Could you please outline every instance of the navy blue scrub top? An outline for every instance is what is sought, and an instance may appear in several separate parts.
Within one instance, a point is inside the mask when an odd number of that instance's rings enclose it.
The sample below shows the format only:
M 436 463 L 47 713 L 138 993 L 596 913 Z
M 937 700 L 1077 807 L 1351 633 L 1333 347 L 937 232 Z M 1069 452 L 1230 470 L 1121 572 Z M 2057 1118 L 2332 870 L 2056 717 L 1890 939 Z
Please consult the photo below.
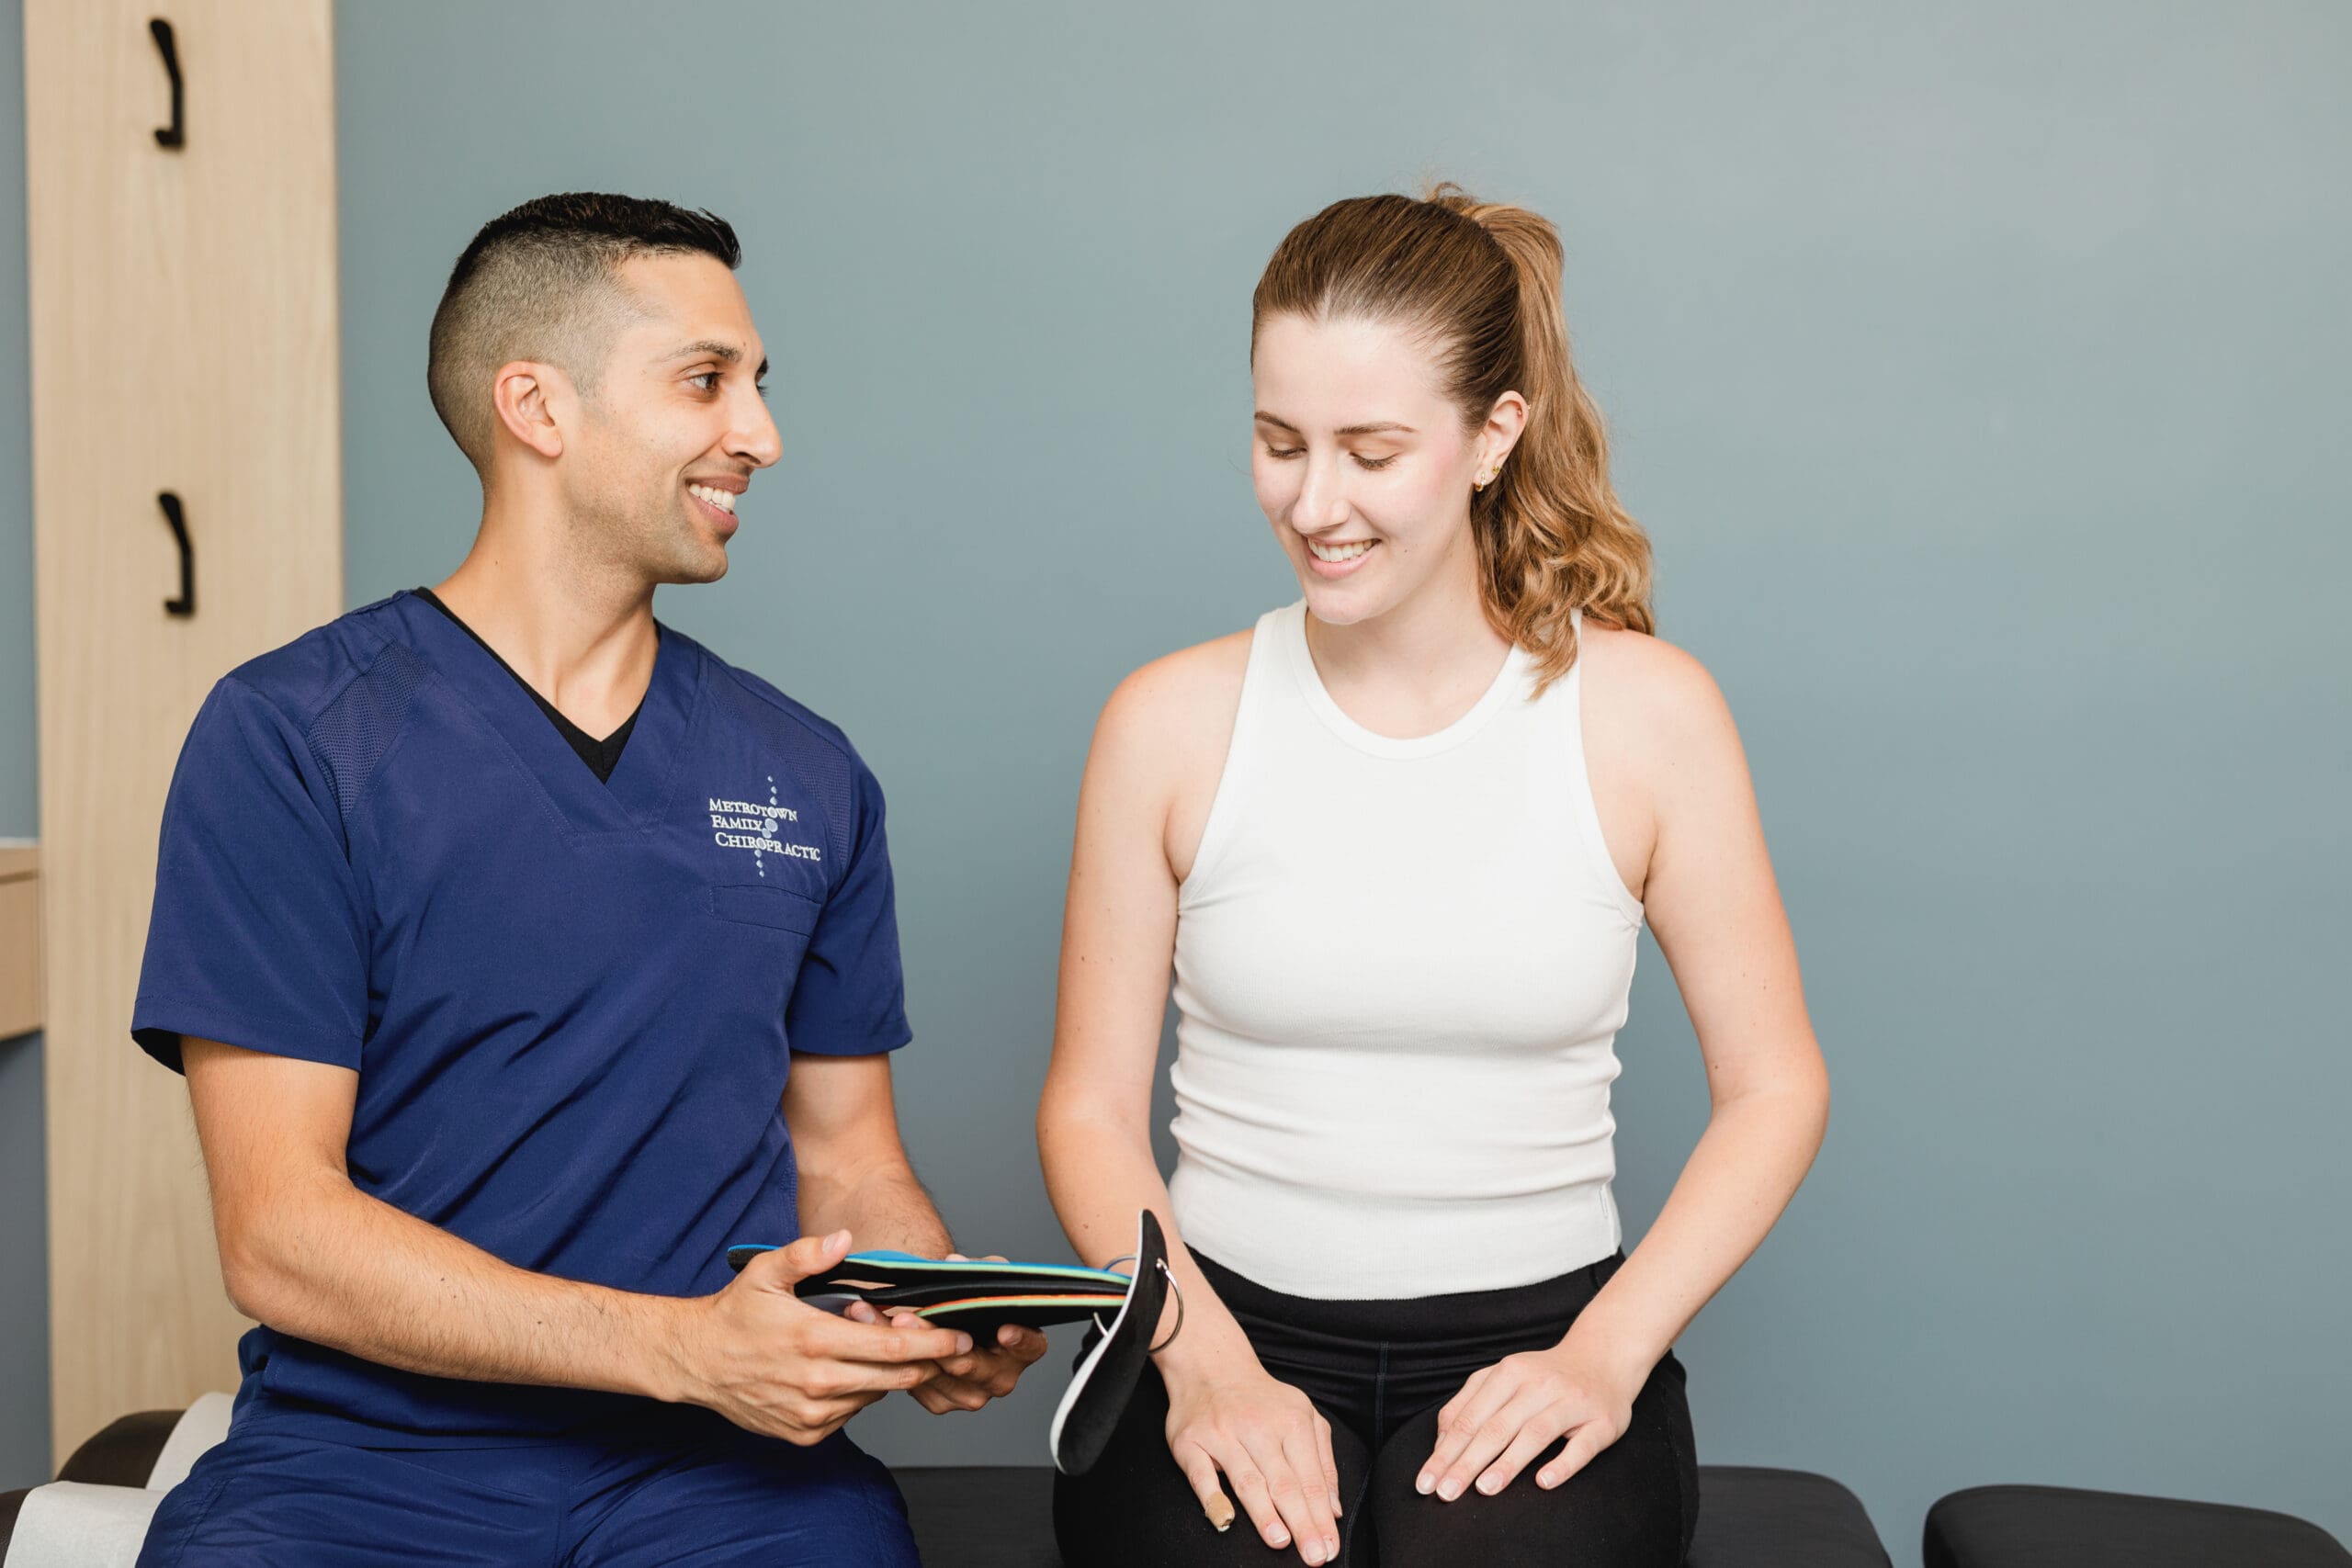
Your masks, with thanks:
M 632 738 L 607 782 L 600 782 L 496 659 L 448 616 L 406 592 L 355 612 L 232 672 L 210 694 L 185 743 L 164 813 L 155 898 L 131 1032 L 142 1048 L 177 1070 L 183 1034 L 357 1071 L 347 1163 L 356 1187 L 522 1268 L 639 1292 L 701 1295 L 725 1284 L 728 1242 L 797 1235 L 796 1162 L 780 1106 L 793 1052 L 862 1055 L 909 1041 L 881 790 L 841 730 L 666 626 Z M 388 1368 L 259 1326 L 241 1341 L 240 1427 L 458 1441 L 531 1437 L 652 1412 L 628 1396 L 429 1378 Z

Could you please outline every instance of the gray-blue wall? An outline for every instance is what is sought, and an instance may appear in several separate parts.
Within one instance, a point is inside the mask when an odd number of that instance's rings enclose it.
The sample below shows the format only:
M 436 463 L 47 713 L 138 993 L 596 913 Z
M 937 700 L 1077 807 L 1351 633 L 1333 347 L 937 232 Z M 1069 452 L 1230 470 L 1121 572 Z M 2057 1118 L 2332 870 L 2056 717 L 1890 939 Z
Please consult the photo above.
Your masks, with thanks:
M 350 601 L 439 577 L 465 547 L 477 497 L 423 396 L 424 329 L 451 258 L 487 216 L 552 188 L 611 187 L 710 205 L 741 230 L 787 455 L 753 486 L 726 583 L 663 595 L 662 614 L 844 723 L 889 788 L 917 1043 L 900 1060 L 909 1139 L 962 1238 L 1014 1253 L 1060 1251 L 1028 1133 L 1049 1032 L 1054 953 L 1076 781 L 1095 707 L 1125 669 L 1294 596 L 1245 478 L 1247 294 L 1280 232 L 1330 198 L 1446 175 L 1560 222 L 1580 363 L 1614 422 L 1623 494 L 1657 540 L 1662 630 L 1709 662 L 1740 717 L 1839 1098 L 1827 1150 L 1785 1223 L 1684 1339 L 1704 1459 L 1820 1468 L 1857 1488 L 1904 1563 L 1935 1495 L 2002 1479 L 2173 1493 L 2298 1511 L 2352 1540 L 2342 1453 L 2352 1427 L 2352 1231 L 2342 1221 L 2352 1061 L 2337 994 L 2352 850 L 2335 802 L 2352 766 L 2344 688 L 2352 483 L 2331 454 L 2352 418 L 2352 14 L 2333 6 L 1996 6 L 1938 15 L 1853 4 L 1473 6 L 832 8 L 707 4 L 660 19 L 631 5 L 341 5 L 337 39 Z M 1654 1213 L 1706 1113 L 1694 1042 L 1654 948 L 1621 1044 L 1620 1154 L 1628 1221 Z M 898 1461 L 1039 1458 L 1056 1374 L 988 1415 L 934 1421 L 901 1401 L 860 1419 L 865 1441 Z M 28 680 L 0 648 L 0 807 L 28 820 Z M 18 479 L 0 486 L 0 595 L 25 547 Z
M 2327 6 L 1994 5 L 1942 13 L 1856 4 L 889 7 L 703 5 L 671 17 L 574 4 L 343 6 L 339 52 L 351 600 L 435 577 L 467 543 L 475 490 L 422 395 L 424 326 L 449 261 L 483 219 L 541 191 L 593 186 L 708 204 L 741 228 L 787 455 L 752 487 L 726 582 L 663 595 L 662 613 L 843 722 L 889 788 L 917 1044 L 900 1065 L 909 1135 L 962 1237 L 993 1248 L 1058 1250 L 1031 1144 L 1075 790 L 1094 710 L 1123 671 L 1295 595 L 1246 483 L 1249 289 L 1283 229 L 1332 198 L 1447 175 L 1559 221 L 1579 359 L 1615 424 L 1623 496 L 1657 538 L 1663 631 L 1706 660 L 1741 718 L 1838 1098 L 1828 1148 L 1785 1224 L 1685 1338 L 1705 1458 L 1819 1468 L 1856 1486 L 1903 1562 L 1941 1491 L 2008 1479 L 2165 1492 L 2297 1510 L 2352 1539 L 2346 1105 L 2352 1069 L 2336 980 L 2347 938 L 2346 542 L 2352 253 L 2352 12 Z M 1618 1096 L 1626 1212 L 1653 1215 L 1705 1117 L 1696 1047 L 1656 949 L 1645 953 Z M 860 1427 L 893 1459 L 1041 1457 L 1045 1387 L 985 1417 L 934 1422 L 906 1404 Z
M 24 128 L 21 0 L 0 0 L 0 838 L 33 836 L 37 829 L 35 691 L 27 329 Z M 40 1040 L 38 1034 L 0 1042 L 0 1491 L 30 1484 L 50 1475 L 46 1220 Z

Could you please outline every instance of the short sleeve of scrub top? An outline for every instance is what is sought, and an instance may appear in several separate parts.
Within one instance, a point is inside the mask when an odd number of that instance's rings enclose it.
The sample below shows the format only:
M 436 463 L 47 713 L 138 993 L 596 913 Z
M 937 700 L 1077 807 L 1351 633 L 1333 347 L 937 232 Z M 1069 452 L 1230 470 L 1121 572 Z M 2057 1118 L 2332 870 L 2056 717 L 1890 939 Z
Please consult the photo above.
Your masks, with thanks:
M 878 781 L 862 763 L 853 773 L 853 839 L 844 874 L 823 908 L 808 947 L 786 1014 L 786 1033 L 793 1051 L 842 1055 L 886 1052 L 905 1043 L 911 1035 L 902 1005 L 903 987 L 891 872 L 884 824 L 884 803 Z
M 357 1069 L 368 998 L 364 923 L 331 786 L 296 723 L 255 691 L 232 677 L 217 684 L 190 729 L 167 798 L 139 1014 L 170 1017 L 172 1027 L 134 1026 L 134 1037 L 162 1063 L 178 1070 L 183 1032 L 279 1055 Z

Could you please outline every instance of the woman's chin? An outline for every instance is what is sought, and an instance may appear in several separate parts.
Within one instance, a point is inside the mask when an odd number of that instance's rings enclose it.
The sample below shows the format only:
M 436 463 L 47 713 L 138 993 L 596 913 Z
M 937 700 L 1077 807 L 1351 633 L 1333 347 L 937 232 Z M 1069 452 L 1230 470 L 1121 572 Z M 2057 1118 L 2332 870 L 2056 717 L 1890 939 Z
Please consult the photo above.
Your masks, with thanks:
M 1317 619 L 1329 626 L 1349 626 L 1372 618 L 1386 607 L 1385 601 L 1366 592 L 1353 583 L 1333 583 L 1308 577 L 1302 581 L 1307 610 Z

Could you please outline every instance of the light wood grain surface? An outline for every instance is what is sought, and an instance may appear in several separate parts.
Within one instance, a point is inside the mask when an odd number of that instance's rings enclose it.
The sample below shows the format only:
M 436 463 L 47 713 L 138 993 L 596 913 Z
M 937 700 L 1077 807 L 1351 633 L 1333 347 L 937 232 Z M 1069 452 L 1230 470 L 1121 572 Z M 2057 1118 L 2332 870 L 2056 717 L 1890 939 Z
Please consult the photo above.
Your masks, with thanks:
M 41 1021 L 39 913 L 39 851 L 33 846 L 0 841 L 0 1041 L 38 1030 Z
M 147 26 L 152 8 L 122 0 L 25 0 L 28 249 L 38 634 L 54 1441 L 61 1456 L 112 1417 L 235 1386 L 234 1340 L 244 1327 L 220 1283 L 204 1179 L 181 1078 L 148 1060 L 127 1036 L 153 889 L 158 822 L 179 745 L 208 688 L 230 667 L 334 616 L 342 598 L 331 0 L 183 0 L 170 8 L 187 85 L 187 148 L 160 149 L 152 131 L 169 118 L 168 82 Z M 178 589 L 178 557 L 155 497 L 167 489 L 182 496 L 197 552 L 197 615 L 177 619 L 162 607 Z

